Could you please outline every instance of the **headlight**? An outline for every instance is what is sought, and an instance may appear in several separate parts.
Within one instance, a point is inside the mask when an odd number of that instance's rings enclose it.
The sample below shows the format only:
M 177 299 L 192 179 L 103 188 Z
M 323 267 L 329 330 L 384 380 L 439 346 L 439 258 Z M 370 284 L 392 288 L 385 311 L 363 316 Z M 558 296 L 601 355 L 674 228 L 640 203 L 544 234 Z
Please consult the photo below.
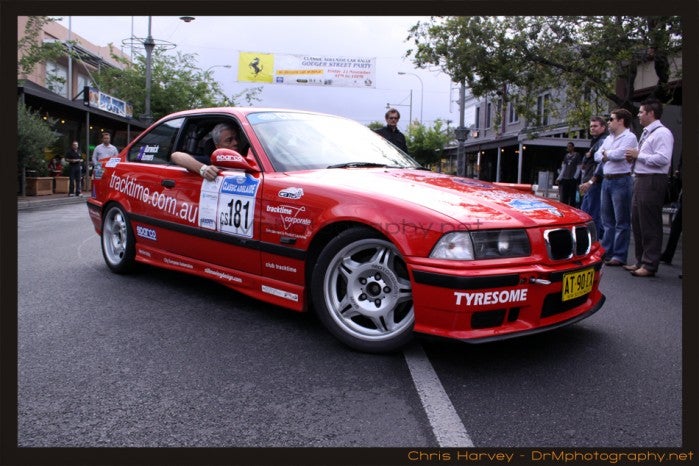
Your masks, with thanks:
M 454 260 L 474 260 L 473 246 L 469 232 L 452 232 L 443 236 L 438 242 L 430 255 L 431 258 Z
M 488 230 L 484 231 L 462 232 L 454 232 L 444 235 L 438 242 L 429 257 L 440 259 L 459 260 L 497 259 L 529 256 L 531 252 L 529 238 L 524 230 Z

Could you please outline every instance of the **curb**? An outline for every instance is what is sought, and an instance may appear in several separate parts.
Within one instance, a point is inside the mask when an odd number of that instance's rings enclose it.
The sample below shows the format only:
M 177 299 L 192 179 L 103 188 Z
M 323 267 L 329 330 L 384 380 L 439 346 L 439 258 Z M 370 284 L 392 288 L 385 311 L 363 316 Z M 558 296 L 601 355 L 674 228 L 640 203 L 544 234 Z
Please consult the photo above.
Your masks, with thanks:
M 17 209 L 18 211 L 52 207 L 71 204 L 86 203 L 87 197 L 69 197 L 65 195 L 61 197 L 51 197 L 43 199 L 41 198 L 26 198 L 18 197 L 17 204 Z

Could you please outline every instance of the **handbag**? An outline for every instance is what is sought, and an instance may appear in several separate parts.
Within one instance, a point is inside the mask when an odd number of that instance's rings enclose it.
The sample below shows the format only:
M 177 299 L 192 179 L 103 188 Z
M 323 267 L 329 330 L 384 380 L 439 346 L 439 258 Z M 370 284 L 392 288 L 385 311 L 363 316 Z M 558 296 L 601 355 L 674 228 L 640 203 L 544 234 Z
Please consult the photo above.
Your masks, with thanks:
M 671 204 L 677 202 L 680 192 L 682 188 L 682 182 L 681 177 L 672 175 L 668 176 L 668 180 L 664 204 Z

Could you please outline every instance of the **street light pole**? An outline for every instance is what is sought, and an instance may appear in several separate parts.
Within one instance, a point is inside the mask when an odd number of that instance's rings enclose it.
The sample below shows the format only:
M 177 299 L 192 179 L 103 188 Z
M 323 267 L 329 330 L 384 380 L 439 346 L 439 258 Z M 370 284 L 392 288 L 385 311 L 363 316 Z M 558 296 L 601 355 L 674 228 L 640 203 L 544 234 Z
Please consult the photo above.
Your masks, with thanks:
M 424 93 L 424 85 L 422 80 L 419 75 L 415 74 L 416 73 L 403 72 L 399 71 L 398 74 L 401 75 L 409 75 L 417 77 L 420 82 L 421 86 L 421 98 L 420 119 L 420 124 L 424 123 L 423 122 L 423 115 Z
M 386 108 L 387 110 L 391 108 L 391 107 L 404 106 L 409 106 L 409 121 L 408 125 L 409 127 L 412 120 L 412 89 L 410 90 L 409 99 L 409 103 L 408 105 L 400 103 L 401 104 L 394 104 L 388 103 L 386 104 Z
M 144 45 L 146 53 L 146 76 L 145 99 L 144 115 L 142 115 L 142 119 L 148 124 L 152 123 L 151 104 L 152 56 L 153 49 L 155 48 L 155 42 L 151 34 L 151 23 L 152 17 L 148 16 L 148 34 L 144 42 Z

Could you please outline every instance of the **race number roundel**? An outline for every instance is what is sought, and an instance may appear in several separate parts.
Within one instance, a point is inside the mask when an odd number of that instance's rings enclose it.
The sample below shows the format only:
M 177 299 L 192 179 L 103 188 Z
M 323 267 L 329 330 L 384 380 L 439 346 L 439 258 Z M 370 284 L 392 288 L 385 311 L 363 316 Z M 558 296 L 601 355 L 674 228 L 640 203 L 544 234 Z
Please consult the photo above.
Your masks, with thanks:
M 238 176 L 229 176 L 218 178 L 214 182 L 203 181 L 200 197 L 200 212 L 199 225 L 204 228 L 212 229 L 228 234 L 249 238 L 253 237 L 253 231 L 256 193 L 259 186 L 259 180 L 248 174 L 242 174 Z

